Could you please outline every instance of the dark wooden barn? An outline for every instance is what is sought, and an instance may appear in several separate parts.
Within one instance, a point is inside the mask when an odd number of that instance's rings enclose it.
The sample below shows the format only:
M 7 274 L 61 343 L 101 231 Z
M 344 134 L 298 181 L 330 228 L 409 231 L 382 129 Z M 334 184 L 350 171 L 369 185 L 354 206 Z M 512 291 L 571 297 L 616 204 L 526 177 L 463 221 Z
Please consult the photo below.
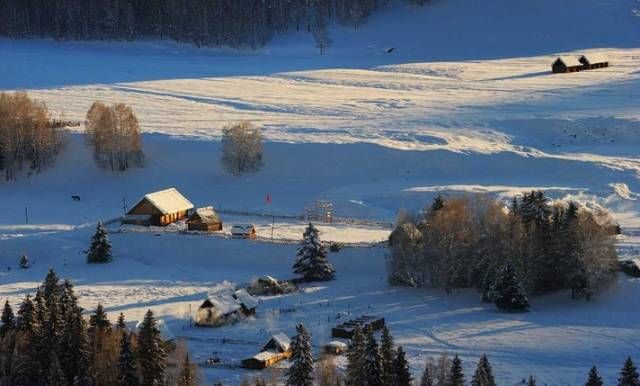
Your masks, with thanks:
M 373 316 L 361 316 L 361 317 L 342 323 L 336 327 L 332 328 L 332 337 L 338 338 L 351 339 L 356 328 L 358 327 L 363 330 L 370 328 L 375 331 L 383 328 L 385 324 L 384 318 L 377 317 Z
M 554 61 L 552 65 L 552 69 L 553 73 L 561 73 L 578 72 L 583 68 L 582 65 L 578 59 L 572 56 L 561 56 Z
M 174 188 L 170 188 L 165 190 L 147 194 L 136 204 L 127 213 L 122 220 L 122 224 L 146 225 L 165 226 L 187 217 L 189 211 L 195 206 L 179 192 Z
M 604 68 L 609 66 L 609 60 L 605 55 L 597 53 L 593 53 L 591 54 L 587 54 L 583 55 L 578 59 L 582 66 L 582 69 L 587 70 L 595 69 Z
M 187 221 L 188 230 L 192 231 L 213 232 L 222 230 L 222 222 L 219 216 L 212 207 L 206 207 L 202 208 L 199 208 L 193 213 L 189 217 Z

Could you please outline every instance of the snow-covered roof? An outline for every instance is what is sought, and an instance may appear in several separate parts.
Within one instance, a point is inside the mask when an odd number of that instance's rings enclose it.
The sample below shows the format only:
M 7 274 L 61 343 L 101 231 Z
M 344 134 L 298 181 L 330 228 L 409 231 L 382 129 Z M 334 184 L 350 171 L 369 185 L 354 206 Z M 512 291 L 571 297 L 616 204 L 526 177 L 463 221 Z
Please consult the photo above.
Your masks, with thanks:
M 238 311 L 241 307 L 239 301 L 229 295 L 225 294 L 219 294 L 213 297 L 210 297 L 204 301 L 200 308 L 214 308 L 218 309 L 221 313 L 225 315 Z
M 206 207 L 198 208 L 190 218 L 190 220 L 194 219 L 198 216 L 204 223 L 211 224 L 219 223 L 220 219 L 218 215 L 212 206 Z
M 331 341 L 325 346 L 339 349 L 345 349 L 349 346 L 345 343 L 340 341 L 337 341 L 333 340 L 335 341 Z
M 581 64 L 577 58 L 573 56 L 561 56 L 556 59 L 556 61 L 561 61 L 565 66 L 570 67 L 577 66 L 581 66 Z
M 155 192 L 145 195 L 141 201 L 145 199 L 149 201 L 152 205 L 165 215 L 182 211 L 186 211 L 191 209 L 195 206 L 190 201 L 174 188 L 170 188 L 165 190 Z
M 604 54 L 600 53 L 589 53 L 581 56 L 580 61 L 583 61 L 589 64 L 603 63 L 608 62 L 608 59 Z
M 278 348 L 283 351 L 289 351 L 291 342 L 289 337 L 285 334 L 281 332 L 272 336 L 268 343 L 264 346 L 263 351 L 269 350 L 270 349 L 274 349 Z
M 258 300 L 254 297 L 249 294 L 245 289 L 238 289 L 234 294 L 235 297 L 245 308 L 249 310 L 254 309 L 258 306 Z
M 234 224 L 231 230 L 232 235 L 233 234 L 247 234 L 251 232 L 255 227 L 253 224 Z
M 278 355 L 278 353 L 277 352 L 269 351 L 263 351 L 253 356 L 252 358 L 259 361 L 265 361 L 269 359 L 274 356 Z

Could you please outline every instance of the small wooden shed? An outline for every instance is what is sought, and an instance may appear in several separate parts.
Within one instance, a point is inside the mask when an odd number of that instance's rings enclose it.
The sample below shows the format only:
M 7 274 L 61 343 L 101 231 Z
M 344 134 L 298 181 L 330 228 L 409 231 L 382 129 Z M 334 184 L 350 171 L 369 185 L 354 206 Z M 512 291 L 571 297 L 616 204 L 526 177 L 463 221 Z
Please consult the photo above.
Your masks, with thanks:
M 188 230 L 192 231 L 213 232 L 222 230 L 222 222 L 219 216 L 215 211 L 213 207 L 203 207 L 195 210 L 189 217 L 187 221 Z
M 273 335 L 263 348 L 261 352 L 250 358 L 244 359 L 241 363 L 242 367 L 250 369 L 261 370 L 270 367 L 279 362 L 285 359 L 289 359 L 292 355 L 291 344 L 290 339 L 283 333 L 278 333 L 280 334 Z
M 207 298 L 200 306 L 196 313 L 195 325 L 201 327 L 216 327 L 232 323 L 242 318 L 241 309 L 241 304 L 230 295 L 218 295 L 218 296 Z
M 579 58 L 579 62 L 582 64 L 582 68 L 585 70 L 604 68 L 609 66 L 609 61 L 607 57 L 603 54 L 597 53 L 587 54 L 583 55 Z
M 370 316 L 365 315 L 358 318 L 340 324 L 332 329 L 332 337 L 339 338 L 347 339 L 351 339 L 353 335 L 356 328 L 358 327 L 363 330 L 370 328 L 375 331 L 383 328 L 385 324 L 385 319 L 380 317 Z
M 572 56 L 560 56 L 554 61 L 552 65 L 552 69 L 553 73 L 561 73 L 578 72 L 583 68 L 582 65 L 578 59 Z
M 130 209 L 122 220 L 122 224 L 146 225 L 165 226 L 187 217 L 188 213 L 194 206 L 190 201 L 174 188 L 164 190 L 147 194 Z

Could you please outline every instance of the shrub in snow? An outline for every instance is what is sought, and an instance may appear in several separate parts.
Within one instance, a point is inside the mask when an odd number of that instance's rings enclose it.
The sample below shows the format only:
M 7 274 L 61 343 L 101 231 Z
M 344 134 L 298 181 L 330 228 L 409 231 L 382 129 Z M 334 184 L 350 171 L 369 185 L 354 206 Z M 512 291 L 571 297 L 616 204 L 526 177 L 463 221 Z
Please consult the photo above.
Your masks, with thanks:
M 263 156 L 262 137 L 261 132 L 250 123 L 245 121 L 227 127 L 223 129 L 221 163 L 225 171 L 235 175 L 240 175 L 253 172 L 257 172 L 263 165 Z
M 511 312 L 514 311 L 526 311 L 529 307 L 528 298 L 516 271 L 511 263 L 507 263 L 500 271 L 493 288 L 493 296 L 494 302 L 498 308 Z
M 304 279 L 308 281 L 325 281 L 332 280 L 335 276 L 335 270 L 332 264 L 328 261 L 326 249 L 321 243 L 319 237 L 318 230 L 310 223 L 303 235 L 303 240 L 293 267 L 295 273 L 303 275 Z
M 91 240 L 91 244 L 88 252 L 87 253 L 87 263 L 106 263 L 112 260 L 111 248 L 111 244 L 109 239 L 107 230 L 101 222 L 98 222 L 95 232 Z
M 19 267 L 23 269 L 26 269 L 30 267 L 30 262 L 27 256 L 28 255 L 22 254 L 19 260 Z

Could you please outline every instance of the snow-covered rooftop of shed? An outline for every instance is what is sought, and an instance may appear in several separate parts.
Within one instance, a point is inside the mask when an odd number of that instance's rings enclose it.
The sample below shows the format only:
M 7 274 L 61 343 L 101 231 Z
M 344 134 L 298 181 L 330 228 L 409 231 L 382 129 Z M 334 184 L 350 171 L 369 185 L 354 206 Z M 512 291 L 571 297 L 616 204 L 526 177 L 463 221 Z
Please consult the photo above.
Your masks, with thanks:
M 174 188 L 169 188 L 161 191 L 150 193 L 144 196 L 144 199 L 146 199 L 150 202 L 159 210 L 164 214 L 176 213 L 177 212 L 191 210 L 194 206 L 190 201 Z
M 285 351 L 289 350 L 291 342 L 289 337 L 285 334 L 281 332 L 272 336 L 268 343 L 266 344 L 264 348 L 265 350 L 269 348 L 270 343 L 273 341 L 281 350 Z
M 278 354 L 277 352 L 271 351 L 263 351 L 253 356 L 253 359 L 255 359 L 259 361 L 263 361 L 267 360 L 272 357 Z
M 581 66 L 581 64 L 577 58 L 573 56 L 560 56 L 555 60 L 559 60 L 565 64 L 565 66 L 569 67 L 576 66 Z
M 224 315 L 232 313 L 240 309 L 241 306 L 238 300 L 227 294 L 218 294 L 218 295 L 210 297 L 201 305 L 201 308 L 208 306 L 207 301 L 215 308 L 219 310 Z
M 608 59 L 604 54 L 600 53 L 591 53 L 583 55 L 582 55 L 581 59 L 585 59 L 587 63 L 592 64 L 608 62 Z
M 220 219 L 218 215 L 215 211 L 213 207 L 210 206 L 208 207 L 197 208 L 193 216 L 199 216 L 202 220 L 203 222 L 211 224 L 212 223 L 219 223 Z
M 253 309 L 257 307 L 258 305 L 258 300 L 247 292 L 245 289 L 239 289 L 235 292 L 235 296 L 238 301 L 247 309 Z

